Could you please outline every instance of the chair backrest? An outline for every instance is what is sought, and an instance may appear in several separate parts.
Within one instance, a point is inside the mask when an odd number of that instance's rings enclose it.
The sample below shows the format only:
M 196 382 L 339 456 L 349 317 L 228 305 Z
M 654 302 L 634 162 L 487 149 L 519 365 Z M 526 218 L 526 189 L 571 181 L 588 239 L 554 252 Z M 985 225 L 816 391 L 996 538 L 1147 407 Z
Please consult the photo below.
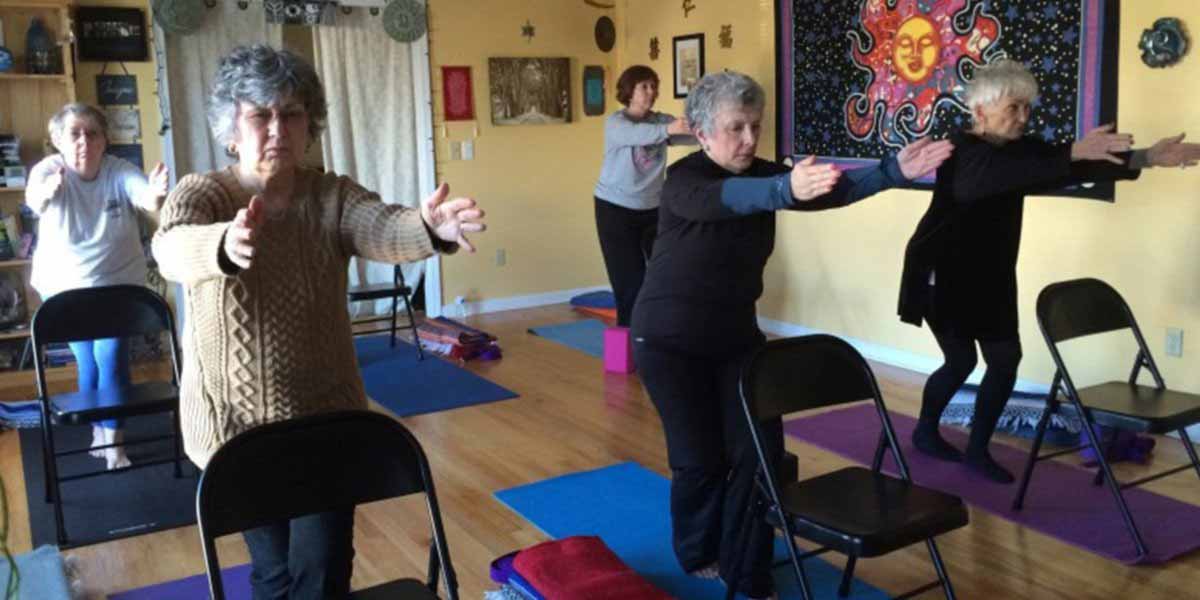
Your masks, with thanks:
M 160 295 L 146 287 L 135 285 L 118 285 L 67 290 L 50 297 L 37 310 L 31 322 L 34 345 L 158 333 L 165 331 L 174 332 L 174 319 L 169 305 Z
M 39 397 L 45 398 L 49 394 L 45 379 L 46 364 L 41 351 L 47 344 L 99 339 L 160 334 L 164 331 L 168 334 L 173 383 L 177 383 L 180 376 L 179 344 L 172 311 L 166 300 L 149 288 L 137 285 L 115 285 L 67 290 L 50 297 L 35 312 L 31 326 L 33 354 Z
M 871 469 L 877 472 L 881 469 L 885 449 L 889 446 L 901 478 L 910 481 L 909 471 L 873 372 L 861 354 L 845 341 L 835 336 L 818 334 L 769 341 L 752 355 L 743 366 L 740 378 L 740 392 L 746 417 L 750 423 L 753 440 L 761 464 L 767 472 L 778 472 L 764 450 L 758 425 L 792 412 L 839 405 L 866 400 L 872 400 L 881 425 L 880 440 Z M 768 485 L 775 502 L 780 502 L 773 482 Z
M 743 367 L 741 378 L 741 391 L 754 418 L 759 421 L 798 411 L 878 398 L 878 388 L 873 374 L 866 362 L 854 348 L 840 338 L 822 334 L 780 339 L 769 341 L 753 355 Z
M 217 537 L 304 515 L 347 508 L 358 504 L 424 492 L 429 510 L 438 562 L 444 569 L 449 588 L 456 587 L 428 462 L 420 444 L 404 426 L 388 416 L 367 411 L 342 411 L 271 423 L 242 433 L 217 449 L 201 476 L 197 496 L 197 515 L 210 576 L 219 571 L 214 542 Z
M 1047 286 L 1039 293 L 1036 305 L 1038 322 L 1048 342 L 1056 343 L 1084 336 L 1137 327 L 1133 316 L 1128 306 L 1118 292 L 1108 284 L 1098 279 L 1086 278 L 1054 283 Z

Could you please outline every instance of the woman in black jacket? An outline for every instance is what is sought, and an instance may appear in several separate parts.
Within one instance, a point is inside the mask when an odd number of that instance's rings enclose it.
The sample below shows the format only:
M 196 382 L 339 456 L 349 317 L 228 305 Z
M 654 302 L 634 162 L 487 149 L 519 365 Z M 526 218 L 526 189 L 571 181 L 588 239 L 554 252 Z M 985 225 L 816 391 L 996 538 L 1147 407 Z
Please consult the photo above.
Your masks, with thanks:
M 644 384 L 663 421 L 672 476 L 671 505 L 674 550 L 683 569 L 700 577 L 729 576 L 736 560 L 741 561 L 739 582 L 727 582 L 751 598 L 769 597 L 773 586 L 769 576 L 772 530 L 764 523 L 752 523 L 751 548 L 739 557 L 734 555 L 739 524 L 753 484 L 756 458 L 737 394 L 737 380 L 742 360 L 765 340 L 757 325 L 755 303 L 762 291 L 764 266 L 773 249 L 776 209 L 818 210 L 843 206 L 933 170 L 951 153 L 949 142 L 918 141 L 876 167 L 840 172 L 831 165 L 816 165 L 811 157 L 790 168 L 755 157 L 765 97 L 762 88 L 745 74 L 725 72 L 706 75 L 689 94 L 685 114 L 703 149 L 671 165 L 661 199 L 657 238 L 632 318 L 635 358 Z M 781 456 L 783 447 L 781 422 L 765 432 L 770 452 Z
M 977 69 L 964 98 L 974 117 L 973 129 L 953 135 L 954 156 L 939 167 L 932 201 L 906 248 L 898 313 L 903 321 L 918 325 L 927 321 L 946 360 L 927 380 L 913 443 L 918 450 L 945 460 L 964 461 L 968 467 L 994 481 L 1010 484 L 1014 476 L 991 458 L 987 445 L 1012 390 L 1022 354 L 1018 333 L 1016 266 L 1021 233 L 1024 196 L 1074 183 L 1102 180 L 1136 179 L 1144 166 L 1191 166 L 1200 156 L 1200 145 L 1182 143 L 1183 135 L 1162 140 L 1147 150 L 1131 152 L 1132 136 L 1113 132 L 1111 126 L 1097 128 L 1075 143 L 1054 145 L 1024 134 L 1038 85 L 1022 64 L 1005 60 Z M 942 411 L 976 366 L 978 343 L 987 366 L 976 400 L 974 423 L 965 454 L 942 439 L 937 429 Z

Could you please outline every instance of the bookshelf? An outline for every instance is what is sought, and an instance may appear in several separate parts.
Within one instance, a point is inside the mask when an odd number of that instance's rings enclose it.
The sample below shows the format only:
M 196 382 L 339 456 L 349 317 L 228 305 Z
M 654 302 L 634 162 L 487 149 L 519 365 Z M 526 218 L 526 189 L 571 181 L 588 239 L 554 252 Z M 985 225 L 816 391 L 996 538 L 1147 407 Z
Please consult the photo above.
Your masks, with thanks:
M 71 12 L 72 0 L 0 0 L 0 16 L 2 20 L 5 45 L 13 54 L 13 70 L 0 74 L 0 133 L 17 135 L 20 139 L 19 156 L 27 170 L 44 156 L 47 145 L 47 120 L 63 105 L 76 100 L 74 61 L 73 26 Z M 25 50 L 27 31 L 33 18 L 40 19 L 54 40 L 58 41 L 60 63 L 57 74 L 32 74 L 27 72 Z M 28 320 L 40 304 L 40 297 L 29 285 L 31 260 L 26 259 L 0 260 L 0 273 L 18 272 L 22 285 L 23 298 Z M 0 187 L 0 216 L 19 215 L 25 192 L 24 187 Z M 21 347 L 30 337 L 27 326 L 21 329 L 0 331 L 0 343 L 9 349 Z M 32 370 L 0 370 L 0 387 L 33 381 Z M 56 379 L 73 377 L 74 367 L 54 368 L 47 376 Z M 20 239 L 20 221 L 18 217 L 15 239 Z

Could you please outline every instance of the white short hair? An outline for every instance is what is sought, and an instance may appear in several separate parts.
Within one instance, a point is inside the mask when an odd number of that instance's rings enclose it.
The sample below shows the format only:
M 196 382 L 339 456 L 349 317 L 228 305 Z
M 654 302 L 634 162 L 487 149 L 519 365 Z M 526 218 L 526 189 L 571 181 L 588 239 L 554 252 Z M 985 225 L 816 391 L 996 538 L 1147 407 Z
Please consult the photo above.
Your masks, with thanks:
M 1011 97 L 1030 102 L 1036 98 L 1039 92 L 1038 83 L 1030 72 L 1022 63 L 1009 59 L 1004 59 L 975 69 L 974 76 L 967 86 L 964 96 L 964 100 L 968 107 L 973 110 L 977 107 L 990 104 L 1006 97 Z

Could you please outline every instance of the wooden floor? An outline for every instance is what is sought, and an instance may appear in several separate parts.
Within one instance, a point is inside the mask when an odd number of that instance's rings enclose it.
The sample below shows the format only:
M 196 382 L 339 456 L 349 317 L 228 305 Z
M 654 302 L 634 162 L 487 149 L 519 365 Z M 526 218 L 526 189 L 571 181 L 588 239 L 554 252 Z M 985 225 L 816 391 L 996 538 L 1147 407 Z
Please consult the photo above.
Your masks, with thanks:
M 520 394 L 515 400 L 402 419 L 415 433 L 430 456 L 463 598 L 480 598 L 483 591 L 493 587 L 488 578 L 488 562 L 496 556 L 545 539 L 535 528 L 493 499 L 492 491 L 632 459 L 659 473 L 667 474 L 662 427 L 636 376 L 604 374 L 598 360 L 525 332 L 528 327 L 577 319 L 567 307 L 557 306 L 484 315 L 466 320 L 499 336 L 505 357 L 500 362 L 468 364 L 469 369 Z M 971 510 L 971 525 L 941 538 L 940 544 L 959 598 L 1103 598 L 1172 599 L 1200 597 L 1200 552 L 1159 567 L 1131 567 L 1101 558 L 979 510 Z M 87 598 L 103 599 L 108 594 L 204 572 L 204 565 L 195 527 L 187 527 L 68 551 L 76 565 Z M 361 507 L 357 521 L 354 587 L 360 588 L 403 575 L 421 574 L 426 563 L 427 518 L 420 503 L 394 501 Z M 927 580 L 933 573 L 922 545 L 886 557 L 859 562 L 859 577 L 897 594 Z M 17 434 L 10 431 L 0 434 L 0 472 L 9 494 L 11 514 L 10 545 L 17 553 L 31 548 Z M 889 408 L 910 414 L 916 413 L 923 376 L 891 367 L 874 365 Z M 790 439 L 789 448 L 800 455 L 802 473 L 813 473 L 847 464 L 843 459 Z M 1185 472 L 1151 485 L 1150 489 L 1193 503 L 1200 503 L 1200 482 Z M 222 563 L 232 566 L 248 560 L 239 536 L 223 539 Z M 1155 464 L 1179 463 L 1185 456 L 1176 440 L 1161 440 Z M 0 399 L 30 398 L 31 390 L 0 389 Z M 1145 469 L 1124 467 L 1127 476 Z

